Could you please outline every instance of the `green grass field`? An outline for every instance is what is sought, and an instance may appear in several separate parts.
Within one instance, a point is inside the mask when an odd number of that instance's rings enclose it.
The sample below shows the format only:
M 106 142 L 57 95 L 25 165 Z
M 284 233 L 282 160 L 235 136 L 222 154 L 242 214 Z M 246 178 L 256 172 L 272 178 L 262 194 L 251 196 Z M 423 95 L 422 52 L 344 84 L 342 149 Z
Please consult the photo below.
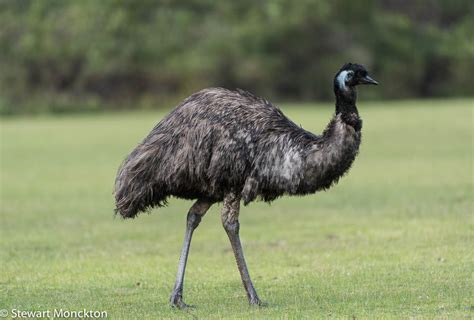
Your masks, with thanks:
M 170 309 L 168 300 L 174 281 L 185 225 L 186 214 L 191 202 L 171 198 L 169 207 L 125 221 L 113 215 L 113 184 L 116 170 L 124 157 L 149 131 L 166 112 L 124 113 L 52 117 L 10 118 L 1 120 L 1 174 L 0 309 L 39 310 L 65 309 L 70 310 L 105 310 L 112 319 L 202 318 L 267 319 L 363 318 L 380 319 L 421 318 L 462 319 L 474 317 L 473 192 L 472 154 L 473 150 L 473 100 L 441 100 L 437 101 L 359 102 L 359 109 L 364 122 L 362 147 L 351 172 L 328 192 L 304 197 L 283 197 L 272 204 L 254 203 L 241 210 L 241 236 L 249 268 L 259 295 L 269 305 L 264 308 L 249 308 L 227 237 L 220 223 L 219 204 L 210 210 L 194 235 L 186 277 L 184 299 L 198 308 L 184 311 Z M 329 120 L 334 108 L 328 104 L 281 107 L 295 122 L 314 132 L 320 132 Z

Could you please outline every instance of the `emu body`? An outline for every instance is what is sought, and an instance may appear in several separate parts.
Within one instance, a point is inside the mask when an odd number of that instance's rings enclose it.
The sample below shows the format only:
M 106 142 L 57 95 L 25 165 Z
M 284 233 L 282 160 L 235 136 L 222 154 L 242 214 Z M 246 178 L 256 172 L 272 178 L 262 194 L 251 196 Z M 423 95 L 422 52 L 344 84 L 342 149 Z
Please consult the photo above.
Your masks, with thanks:
M 216 202 L 223 201 L 226 194 L 233 192 L 241 195 L 246 205 L 259 196 L 266 201 L 270 201 L 284 194 L 309 194 L 327 188 L 346 172 L 357 154 L 360 142 L 360 132 L 345 122 L 339 114 L 334 117 L 322 135 L 318 136 L 306 131 L 292 122 L 276 107 L 264 100 L 242 90 L 234 91 L 221 88 L 204 89 L 190 96 L 154 128 L 149 135 L 128 157 L 119 172 L 117 179 L 117 209 L 125 217 L 132 217 L 150 207 L 163 205 L 169 195 L 189 199 L 206 199 Z
M 336 113 L 321 135 L 316 135 L 303 129 L 291 121 L 276 107 L 267 101 L 243 90 L 234 91 L 221 88 L 211 88 L 200 91 L 187 98 L 173 111 L 155 126 L 148 136 L 136 147 L 123 163 L 118 172 L 115 186 L 116 210 L 125 218 L 133 218 L 139 213 L 156 206 L 163 206 L 169 196 L 197 200 L 188 213 L 187 229 L 179 266 L 177 279 L 170 302 L 172 306 L 185 307 L 182 297 L 184 273 L 192 235 L 202 217 L 213 203 L 223 201 L 222 222 L 231 242 L 245 289 L 251 304 L 261 304 L 248 274 L 238 234 L 239 228 L 238 219 L 240 200 L 247 204 L 256 199 L 271 201 L 283 195 L 304 195 L 328 188 L 339 180 L 350 168 L 358 152 L 361 139 L 361 121 L 355 104 L 356 96 L 355 85 L 365 83 L 377 84 L 362 66 L 348 63 L 337 74 L 334 81 L 334 89 L 336 97 Z

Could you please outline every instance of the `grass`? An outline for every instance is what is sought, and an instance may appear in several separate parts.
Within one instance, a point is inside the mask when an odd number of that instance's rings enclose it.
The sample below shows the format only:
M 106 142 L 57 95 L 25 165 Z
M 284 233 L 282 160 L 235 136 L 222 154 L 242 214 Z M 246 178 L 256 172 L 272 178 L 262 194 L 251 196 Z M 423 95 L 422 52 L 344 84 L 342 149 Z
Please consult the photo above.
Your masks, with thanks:
M 173 284 L 184 231 L 186 213 L 192 202 L 171 199 L 170 206 L 129 221 L 114 218 L 112 188 L 116 170 L 123 158 L 165 113 L 158 112 L 2 119 L 1 124 L 0 308 L 26 310 L 81 309 L 105 310 L 112 319 L 200 318 L 269 319 L 361 318 L 382 319 L 419 318 L 469 318 L 474 316 L 473 243 L 472 100 L 440 100 L 395 102 L 359 103 L 364 123 L 361 152 L 350 173 L 328 192 L 304 197 L 284 197 L 271 204 L 255 203 L 241 210 L 241 235 L 248 264 L 260 297 L 269 304 L 265 309 L 249 308 L 227 238 L 220 224 L 219 205 L 212 208 L 196 231 L 192 245 L 185 283 L 185 301 L 198 307 L 192 310 L 180 311 L 171 309 L 167 302 Z M 311 131 L 321 132 L 333 111 L 331 105 L 306 105 L 281 108 L 295 121 Z

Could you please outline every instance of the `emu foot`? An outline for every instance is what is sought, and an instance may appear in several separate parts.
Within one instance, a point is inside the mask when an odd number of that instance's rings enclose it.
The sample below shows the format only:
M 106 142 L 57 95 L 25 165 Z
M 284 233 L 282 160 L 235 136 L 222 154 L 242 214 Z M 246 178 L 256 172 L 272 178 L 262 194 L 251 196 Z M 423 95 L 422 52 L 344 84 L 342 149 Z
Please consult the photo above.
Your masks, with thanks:
M 169 303 L 172 308 L 183 309 L 191 308 L 195 308 L 195 306 L 186 304 L 183 300 L 181 295 L 177 294 L 173 294 L 170 298 L 170 299 Z
M 268 303 L 262 301 L 258 298 L 251 298 L 249 301 L 250 306 L 255 307 L 267 307 L 268 305 Z

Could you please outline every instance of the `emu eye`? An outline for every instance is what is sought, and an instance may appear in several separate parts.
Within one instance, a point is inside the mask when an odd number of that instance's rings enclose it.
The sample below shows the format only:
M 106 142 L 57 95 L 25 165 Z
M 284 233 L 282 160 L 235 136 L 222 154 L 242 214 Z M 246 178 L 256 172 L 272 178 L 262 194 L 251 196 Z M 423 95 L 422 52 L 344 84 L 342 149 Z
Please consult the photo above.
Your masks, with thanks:
M 349 80 L 352 79 L 352 78 L 354 74 L 355 73 L 351 71 L 347 73 L 346 78 L 345 80 Z

